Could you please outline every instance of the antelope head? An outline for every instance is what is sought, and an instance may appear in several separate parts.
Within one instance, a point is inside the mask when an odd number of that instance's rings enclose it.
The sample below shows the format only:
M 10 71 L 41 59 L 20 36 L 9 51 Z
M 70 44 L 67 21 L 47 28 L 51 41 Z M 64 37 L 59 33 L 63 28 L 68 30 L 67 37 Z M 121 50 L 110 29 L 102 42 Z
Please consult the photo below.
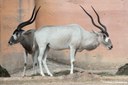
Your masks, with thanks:
M 24 27 L 28 25 L 33 23 L 35 20 L 38 12 L 40 8 L 41 7 L 38 8 L 36 12 L 35 11 L 36 7 L 34 7 L 31 18 L 28 20 L 19 24 L 13 33 L 11 37 L 8 42 L 9 45 L 12 45 L 18 43 L 22 40 L 22 36 L 25 32 L 25 30 L 21 29 Z
M 100 32 L 93 32 L 96 33 L 99 36 L 99 40 L 104 46 L 107 47 L 108 49 L 111 50 L 113 47 L 111 40 L 110 41 L 109 34 L 108 35 L 107 28 L 106 28 L 107 27 L 100 22 L 100 18 L 97 12 L 96 12 L 96 10 L 91 6 L 97 17 L 98 23 L 100 24 L 98 25 L 94 22 L 93 17 L 81 5 L 80 6 L 86 14 L 90 17 L 91 20 L 93 25 L 96 27 L 101 30 Z M 99 26 L 100 25 L 100 26 Z

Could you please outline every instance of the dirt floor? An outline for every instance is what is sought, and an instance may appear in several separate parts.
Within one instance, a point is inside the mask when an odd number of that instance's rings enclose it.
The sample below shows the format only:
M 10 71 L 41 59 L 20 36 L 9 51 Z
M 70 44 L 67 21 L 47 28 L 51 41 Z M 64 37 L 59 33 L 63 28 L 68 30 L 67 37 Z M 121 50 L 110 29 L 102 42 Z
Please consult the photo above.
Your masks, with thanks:
M 54 76 L 55 77 L 50 77 L 46 75 L 45 77 L 40 76 L 39 74 L 35 75 L 33 75 L 33 73 L 32 68 L 28 69 L 26 73 L 26 76 L 25 77 L 21 77 L 22 73 L 22 71 L 18 72 L 14 74 L 12 74 L 10 78 L 0 78 L 0 85 L 128 85 L 128 76 L 117 76 L 115 75 L 115 71 L 98 71 L 84 70 L 80 68 L 75 67 L 74 74 L 70 75 L 69 72 L 70 66 L 61 64 L 59 63 L 57 63 L 53 61 L 48 61 L 48 65 Z

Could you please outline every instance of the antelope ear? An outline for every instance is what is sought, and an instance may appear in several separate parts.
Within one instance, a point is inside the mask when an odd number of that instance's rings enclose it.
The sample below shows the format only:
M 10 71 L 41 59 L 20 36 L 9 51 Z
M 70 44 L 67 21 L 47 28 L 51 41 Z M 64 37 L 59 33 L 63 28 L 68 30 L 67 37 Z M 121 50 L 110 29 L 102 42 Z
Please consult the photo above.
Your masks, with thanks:
M 30 35 L 31 33 L 31 31 L 28 31 L 24 32 L 24 35 Z
M 99 35 L 99 32 L 98 32 L 94 30 L 91 31 L 97 35 Z

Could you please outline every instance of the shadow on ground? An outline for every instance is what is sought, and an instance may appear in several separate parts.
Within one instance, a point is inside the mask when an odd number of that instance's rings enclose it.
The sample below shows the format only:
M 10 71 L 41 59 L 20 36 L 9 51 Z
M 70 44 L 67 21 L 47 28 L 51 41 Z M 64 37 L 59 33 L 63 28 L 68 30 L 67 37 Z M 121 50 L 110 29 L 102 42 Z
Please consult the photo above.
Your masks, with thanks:
M 70 74 L 70 70 L 61 70 L 63 71 L 55 72 L 54 71 L 53 76 L 56 77 L 61 76 L 65 76 Z M 82 71 L 74 70 L 74 73 L 81 73 L 85 71 Z M 42 76 L 38 73 L 36 74 L 30 75 L 33 76 Z M 50 76 L 49 75 L 45 73 L 46 76 Z

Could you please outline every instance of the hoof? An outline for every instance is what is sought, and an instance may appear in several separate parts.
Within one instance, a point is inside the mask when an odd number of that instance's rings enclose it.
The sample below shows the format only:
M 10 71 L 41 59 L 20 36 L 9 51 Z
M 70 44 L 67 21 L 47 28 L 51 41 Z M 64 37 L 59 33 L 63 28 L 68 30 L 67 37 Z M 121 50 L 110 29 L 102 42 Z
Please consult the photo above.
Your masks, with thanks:
M 43 74 L 39 74 L 43 77 L 46 75 Z
M 70 73 L 71 74 L 73 74 L 72 70 Z
M 53 77 L 53 74 L 48 75 L 52 77 Z

